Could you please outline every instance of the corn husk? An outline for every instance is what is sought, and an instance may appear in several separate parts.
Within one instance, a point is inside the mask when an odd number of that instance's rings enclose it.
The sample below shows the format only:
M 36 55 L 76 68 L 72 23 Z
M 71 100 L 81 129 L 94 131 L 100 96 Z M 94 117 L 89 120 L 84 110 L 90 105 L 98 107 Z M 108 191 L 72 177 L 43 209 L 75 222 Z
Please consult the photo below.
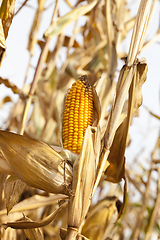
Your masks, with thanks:
M 89 126 L 86 131 L 83 142 L 81 151 L 79 156 L 75 161 L 73 167 L 73 176 L 72 191 L 69 202 L 68 219 L 68 230 L 66 238 L 66 240 L 75 238 L 77 235 L 79 228 L 83 221 L 86 215 L 91 202 L 91 201 L 93 190 L 96 174 L 97 165 L 95 152 L 94 151 L 94 143 L 99 140 L 97 138 L 95 142 L 95 129 L 92 130 L 92 127 Z
M 3 131 L 0 131 L 0 146 L 2 151 L 5 158 L 19 178 L 28 185 L 37 188 L 53 193 L 67 193 L 67 190 L 72 180 L 72 169 L 71 165 L 67 162 L 55 151 L 48 145 L 40 141 L 30 138 L 12 133 L 7 132 Z
M 98 240 L 106 239 L 113 231 L 118 214 L 118 210 L 117 206 L 120 207 L 121 203 L 115 196 L 111 197 L 107 197 L 107 198 L 100 201 L 94 206 L 92 207 L 91 208 L 88 213 L 86 218 L 85 223 L 82 229 L 82 234 L 88 238 L 88 239 L 93 240 L 95 239 Z
M 1 172 L 11 175 L 16 175 L 12 168 L 11 167 L 3 155 L 1 151 L 0 152 L 0 172 Z

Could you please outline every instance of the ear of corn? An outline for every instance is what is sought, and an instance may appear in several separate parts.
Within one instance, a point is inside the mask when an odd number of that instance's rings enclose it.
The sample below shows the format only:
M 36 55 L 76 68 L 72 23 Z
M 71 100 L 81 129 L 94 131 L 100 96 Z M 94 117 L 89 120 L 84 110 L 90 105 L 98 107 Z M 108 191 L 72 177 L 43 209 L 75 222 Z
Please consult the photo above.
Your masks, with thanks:
M 83 139 L 86 129 L 89 125 L 92 125 L 93 111 L 93 95 L 92 88 L 88 82 L 87 75 L 83 75 L 85 76 L 80 77 L 72 86 L 68 93 L 67 97 L 66 98 L 64 111 L 63 118 L 62 131 L 62 135 L 63 147 L 75 153 L 80 153 L 82 143 Z

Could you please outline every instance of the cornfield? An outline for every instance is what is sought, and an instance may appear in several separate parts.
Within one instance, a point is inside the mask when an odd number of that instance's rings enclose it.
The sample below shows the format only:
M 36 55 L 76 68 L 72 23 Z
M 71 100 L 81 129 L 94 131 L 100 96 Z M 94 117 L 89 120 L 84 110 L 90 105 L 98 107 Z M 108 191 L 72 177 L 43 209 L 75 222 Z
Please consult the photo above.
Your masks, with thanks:
M 0 98 L 0 236 L 2 240 L 22 240 L 26 239 L 35 240 L 71 240 L 76 239 L 105 240 L 155 240 L 160 239 L 160 138 L 159 127 L 160 115 L 147 106 L 143 104 L 143 93 L 142 89 L 149 80 L 147 74 L 150 70 L 150 66 L 156 65 L 157 59 L 153 56 L 148 64 L 143 55 L 147 49 L 157 46 L 157 54 L 159 49 L 160 24 L 157 10 L 160 5 L 158 0 L 129 1 L 125 0 L 66 0 L 60 1 L 38 0 L 35 6 L 35 1 L 1 0 L 0 5 L 0 90 L 10 90 L 10 94 Z M 21 48 L 16 49 L 15 62 L 21 62 L 18 72 L 22 72 L 24 77 L 18 84 L 12 80 L 11 65 L 5 66 L 10 52 L 7 48 L 7 42 L 10 38 L 10 32 L 16 24 L 16 17 L 23 23 L 26 9 L 28 13 L 27 18 L 31 22 L 30 13 L 34 13 L 27 37 L 27 45 L 25 50 L 29 56 L 17 59 Z M 151 151 L 145 159 L 144 152 L 148 150 L 145 144 L 146 136 L 152 136 L 149 130 L 136 145 L 136 137 L 132 137 L 129 131 L 136 123 L 136 119 L 140 118 L 142 109 L 148 114 L 149 118 L 157 121 L 155 127 L 156 135 L 153 139 L 149 137 L 151 147 Z M 156 24 L 157 30 L 152 35 L 148 35 L 148 29 Z M 136 1 L 137 9 L 134 15 L 132 7 Z M 3 109 L 7 108 L 7 117 L 3 117 Z M 4 68 L 7 69 L 5 78 L 1 74 Z M 21 30 L 16 37 L 23 40 Z M 46 21 L 45 16 L 50 19 L 50 23 Z M 41 26 L 45 26 L 43 32 Z

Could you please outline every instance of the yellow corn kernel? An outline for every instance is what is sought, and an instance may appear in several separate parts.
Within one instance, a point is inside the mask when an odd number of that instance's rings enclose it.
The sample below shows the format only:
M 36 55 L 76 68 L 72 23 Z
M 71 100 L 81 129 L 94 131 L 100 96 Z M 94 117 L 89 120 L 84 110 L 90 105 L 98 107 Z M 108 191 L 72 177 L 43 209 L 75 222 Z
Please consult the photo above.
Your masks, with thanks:
M 62 137 L 63 147 L 75 153 L 80 153 L 82 143 L 85 132 L 88 125 L 92 125 L 93 111 L 93 95 L 92 88 L 88 82 L 87 77 L 88 76 L 82 76 L 74 83 L 73 83 L 71 88 L 69 91 L 65 101 L 65 105 L 63 117 L 62 130 Z

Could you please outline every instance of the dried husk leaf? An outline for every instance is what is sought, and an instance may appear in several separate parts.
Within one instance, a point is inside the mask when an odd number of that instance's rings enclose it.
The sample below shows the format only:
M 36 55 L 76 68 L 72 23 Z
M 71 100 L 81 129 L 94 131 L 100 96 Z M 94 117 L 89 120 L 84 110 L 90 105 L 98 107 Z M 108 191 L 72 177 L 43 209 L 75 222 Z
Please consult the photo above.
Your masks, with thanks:
M 115 91 L 115 88 L 116 86 L 113 82 L 112 85 L 109 79 L 107 79 L 107 75 L 108 76 L 106 72 L 104 72 L 98 82 L 96 86 L 96 90 L 98 94 L 101 107 L 101 117 L 100 122 L 101 128 L 106 128 L 106 119 L 105 121 L 106 114 L 106 110 L 111 103 L 112 101 L 112 97 Z
M 86 131 L 83 141 L 81 152 L 79 157 L 77 157 L 73 166 L 73 177 L 72 190 L 72 194 L 70 197 L 69 203 L 68 218 L 68 233 L 66 239 L 71 239 L 76 236 L 78 232 L 78 228 L 79 228 L 87 213 L 88 209 L 90 205 L 93 188 L 96 172 L 96 164 L 93 145 L 93 141 L 92 138 L 94 134 L 92 132 L 92 128 L 89 126 Z
M 119 208 L 121 205 L 120 201 L 115 197 L 114 196 L 112 197 L 107 197 L 106 199 L 102 200 L 99 202 L 89 210 L 89 211 L 86 218 L 85 223 L 82 229 L 82 234 L 89 239 L 92 240 L 97 239 L 95 240 L 107 239 L 105 238 L 110 236 L 108 235 L 112 232 L 115 225 L 116 220 L 117 220 Z
M 118 128 L 118 124 L 119 120 L 122 110 L 128 92 L 136 67 L 134 66 L 130 68 L 129 68 L 124 65 L 121 70 L 118 81 L 117 85 L 115 102 L 113 104 L 110 114 L 109 120 L 105 134 L 104 139 L 104 146 L 106 149 L 110 149 L 112 143 L 115 135 L 116 129 Z
M 102 149 L 101 143 L 102 135 L 102 133 L 99 125 L 99 123 L 97 127 L 92 127 L 92 131 L 93 135 L 92 136 L 93 140 L 93 144 L 95 159 L 96 169 L 99 163 L 100 154 Z
M 55 151 L 48 145 L 40 141 L 30 138 L 16 134 L 3 131 L 0 131 L 0 146 L 4 156 L 20 179 L 30 186 L 44 190 L 48 192 L 55 193 L 66 193 L 68 188 L 71 183 L 72 179 L 72 169 L 71 165 L 67 162 Z
M 99 98 L 96 91 L 94 87 L 92 88 L 93 96 L 94 105 L 93 112 L 93 126 L 97 126 L 100 120 L 101 116 L 101 110 Z
M 60 156 L 70 162 L 73 167 L 73 164 L 77 156 L 77 154 L 72 152 L 68 150 L 63 148 L 64 147 L 52 146 L 51 146 L 54 150 L 60 154 Z
M 18 201 L 21 194 L 25 188 L 26 186 L 26 184 L 20 180 L 17 176 L 11 176 L 6 180 L 4 188 L 5 199 L 6 201 L 7 215 L 13 207 Z

